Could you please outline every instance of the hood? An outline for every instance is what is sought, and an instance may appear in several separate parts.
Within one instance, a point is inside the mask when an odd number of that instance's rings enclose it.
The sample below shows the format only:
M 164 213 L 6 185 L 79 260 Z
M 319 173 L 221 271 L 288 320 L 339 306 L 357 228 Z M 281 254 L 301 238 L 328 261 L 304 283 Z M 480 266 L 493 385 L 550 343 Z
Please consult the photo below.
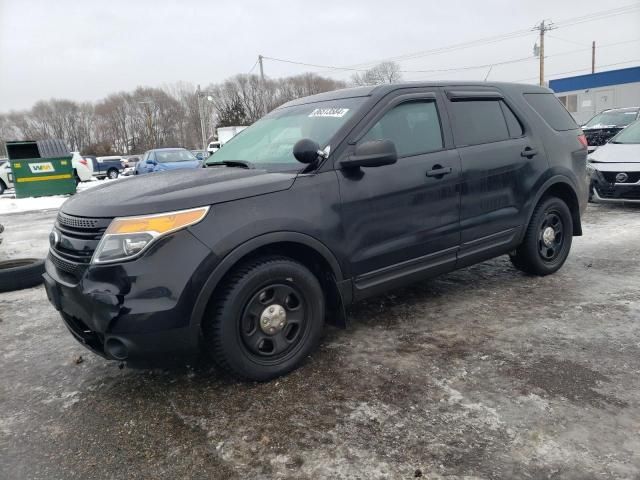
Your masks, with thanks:
M 118 181 L 86 190 L 75 195 L 64 203 L 61 210 L 70 215 L 90 217 L 108 217 L 142 215 L 185 209 L 208 205 L 285 190 L 291 187 L 296 177 L 296 173 L 269 173 L 264 170 L 247 169 L 224 167 L 210 168 L 182 169 L 126 178 Z
M 617 144 L 607 143 L 588 156 L 589 160 L 594 168 L 602 172 L 636 172 L 640 171 L 640 144 Z

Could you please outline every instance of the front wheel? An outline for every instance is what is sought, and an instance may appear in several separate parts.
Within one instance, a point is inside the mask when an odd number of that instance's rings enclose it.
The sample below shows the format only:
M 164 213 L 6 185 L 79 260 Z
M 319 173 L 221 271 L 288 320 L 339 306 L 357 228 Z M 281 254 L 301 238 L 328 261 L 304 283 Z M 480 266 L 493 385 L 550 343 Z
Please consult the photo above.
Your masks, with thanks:
M 556 197 L 547 197 L 537 205 L 527 229 L 523 242 L 510 257 L 512 262 L 515 267 L 527 273 L 544 276 L 555 272 L 561 268 L 568 256 L 571 247 L 573 235 L 573 223 L 570 210 L 564 201 Z
M 211 354 L 216 363 L 233 375 L 250 380 L 265 381 L 292 371 L 310 354 L 319 342 L 324 323 L 324 295 L 317 277 L 303 265 L 289 258 L 277 256 L 266 256 L 249 261 L 234 269 L 224 282 L 221 291 L 216 294 L 203 320 L 203 330 L 206 348 Z
M 117 179 L 119 175 L 119 174 L 118 170 L 114 169 L 110 169 L 107 175 L 109 179 Z

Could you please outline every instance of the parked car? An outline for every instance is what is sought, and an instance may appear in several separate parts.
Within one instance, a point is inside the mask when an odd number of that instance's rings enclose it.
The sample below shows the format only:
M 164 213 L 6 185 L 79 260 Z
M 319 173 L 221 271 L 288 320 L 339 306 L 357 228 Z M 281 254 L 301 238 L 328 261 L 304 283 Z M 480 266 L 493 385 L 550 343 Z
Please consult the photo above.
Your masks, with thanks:
M 213 141 L 208 144 L 207 150 L 209 154 L 209 156 L 211 155 L 220 149 L 221 146 L 221 142 L 217 141 Z
M 640 107 L 630 107 L 628 108 L 618 108 L 605 110 L 591 118 L 582 128 L 587 139 L 589 153 L 595 151 L 597 147 L 604 145 L 615 135 L 628 125 L 638 119 L 640 114 Z
M 515 268 L 537 275 L 553 274 L 566 262 L 574 236 L 582 234 L 581 216 L 587 204 L 586 139 L 575 121 L 549 89 L 531 85 L 468 82 L 394 84 L 334 91 L 295 100 L 274 110 L 223 147 L 206 163 L 207 168 L 155 174 L 102 186 L 75 195 L 62 206 L 56 221 L 45 274 L 47 295 L 74 336 L 87 347 L 109 359 L 135 361 L 155 354 L 168 355 L 181 350 L 193 351 L 199 342 L 225 370 L 243 378 L 265 381 L 296 368 L 319 344 L 324 322 L 346 325 L 345 307 L 352 302 L 413 282 L 508 253 Z
M 10 163 L 6 160 L 2 160 L 4 161 L 0 161 L 0 195 L 2 195 L 6 189 L 13 188 L 12 180 L 10 177 L 11 170 Z
M 191 152 L 198 160 L 203 161 L 210 155 L 208 151 L 202 150 L 191 150 Z
M 121 174 L 124 168 L 123 160 L 121 156 L 103 156 L 99 157 L 93 157 L 94 161 L 94 175 L 98 178 L 105 179 L 103 178 L 116 179 Z
M 191 152 L 183 148 L 164 148 L 160 149 L 155 149 L 147 151 L 136 165 L 134 175 L 171 170 L 182 169 L 197 168 L 201 166 L 202 162 L 197 159 Z
M 77 182 L 81 182 L 90 181 L 93 177 L 93 163 L 91 159 L 83 157 L 79 152 L 72 152 L 72 164 L 74 171 L 74 175 Z
M 133 156 L 123 157 L 124 163 L 125 168 L 128 168 L 135 167 L 138 162 L 139 162 L 140 158 L 140 156 L 136 155 L 131 155 Z
M 612 203 L 640 203 L 640 119 L 621 131 L 605 145 L 599 148 L 589 156 L 587 168 L 591 178 L 590 193 L 590 199 L 597 202 Z

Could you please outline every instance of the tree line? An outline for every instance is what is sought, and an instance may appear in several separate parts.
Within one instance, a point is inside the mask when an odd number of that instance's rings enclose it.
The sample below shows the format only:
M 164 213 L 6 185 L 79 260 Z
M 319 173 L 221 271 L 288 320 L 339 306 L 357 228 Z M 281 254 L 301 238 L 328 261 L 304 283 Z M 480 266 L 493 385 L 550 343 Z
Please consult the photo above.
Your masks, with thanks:
M 78 102 L 70 100 L 56 99 L 38 101 L 30 110 L 0 114 L 0 156 L 6 156 L 5 141 L 56 138 L 64 140 L 71 150 L 87 155 L 135 154 L 153 148 L 180 146 L 191 149 L 202 148 L 202 129 L 199 110 L 203 111 L 205 137 L 208 141 L 212 138 L 217 127 L 251 124 L 273 109 L 293 99 L 346 87 L 348 83 L 311 73 L 276 79 L 262 79 L 258 76 L 241 74 L 230 78 L 221 83 L 208 85 L 199 95 L 193 85 L 182 82 L 161 88 L 139 87 L 132 91 L 115 93 L 97 102 Z M 397 81 L 401 78 L 397 65 L 388 62 L 353 76 L 350 83 L 356 85 L 367 85 Z

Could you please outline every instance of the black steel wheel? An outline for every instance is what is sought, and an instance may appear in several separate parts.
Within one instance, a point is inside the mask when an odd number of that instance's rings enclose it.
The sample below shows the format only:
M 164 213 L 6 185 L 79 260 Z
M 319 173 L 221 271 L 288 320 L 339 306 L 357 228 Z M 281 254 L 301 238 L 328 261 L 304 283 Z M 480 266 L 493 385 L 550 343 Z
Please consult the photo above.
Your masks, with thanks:
M 562 199 L 555 197 L 548 197 L 541 200 L 535 209 L 527 229 L 523 242 L 510 257 L 512 262 L 516 268 L 528 273 L 539 275 L 547 275 L 553 273 L 562 267 L 568 256 L 571 247 L 573 234 L 573 220 L 569 208 Z
M 540 255 L 543 260 L 547 262 L 551 262 L 555 260 L 562 251 L 564 243 L 564 231 L 563 222 L 560 214 L 555 210 L 549 210 L 544 212 L 543 220 L 539 228 L 538 242 Z
M 300 341 L 308 324 L 306 312 L 306 303 L 302 293 L 293 285 L 270 283 L 257 291 L 249 301 L 243 312 L 241 321 L 239 325 L 241 339 L 248 350 L 254 356 L 256 361 L 276 361 L 295 348 Z
M 302 264 L 286 257 L 270 256 L 253 259 L 235 268 L 223 282 L 221 288 L 214 296 L 203 321 L 202 327 L 205 340 L 205 346 L 217 364 L 232 374 L 245 379 L 265 381 L 287 373 L 296 368 L 313 350 L 319 341 L 324 323 L 324 295 L 318 279 Z

